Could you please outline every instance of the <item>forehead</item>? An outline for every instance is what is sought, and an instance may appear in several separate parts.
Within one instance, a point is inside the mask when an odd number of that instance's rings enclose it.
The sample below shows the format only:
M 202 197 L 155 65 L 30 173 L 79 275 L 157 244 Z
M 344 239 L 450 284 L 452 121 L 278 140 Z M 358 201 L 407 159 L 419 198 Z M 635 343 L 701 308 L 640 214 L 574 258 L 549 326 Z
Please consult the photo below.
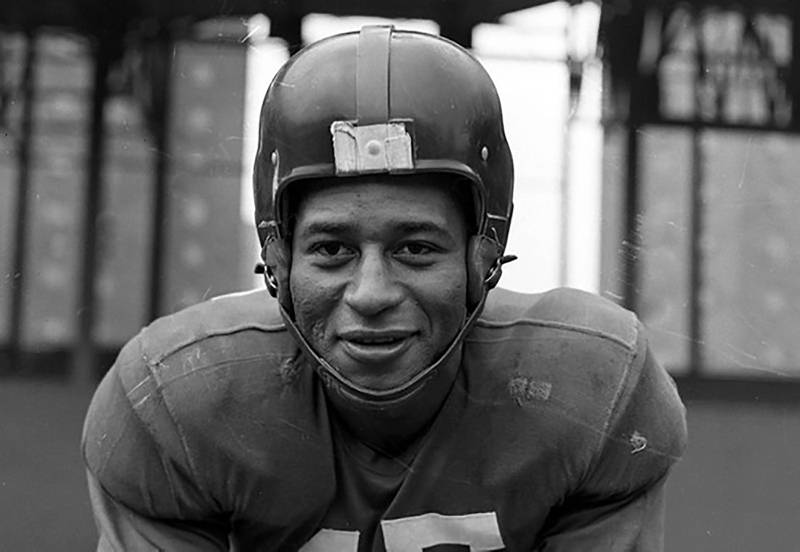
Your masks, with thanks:
M 465 207 L 459 197 L 464 193 L 458 193 L 452 178 L 435 175 L 376 175 L 354 179 L 329 179 L 316 181 L 305 186 L 295 198 L 293 211 L 295 215 L 295 231 L 307 224 L 328 221 L 373 224 L 420 222 L 431 223 L 459 234 L 465 227 Z M 462 183 L 463 187 L 468 188 L 468 184 Z

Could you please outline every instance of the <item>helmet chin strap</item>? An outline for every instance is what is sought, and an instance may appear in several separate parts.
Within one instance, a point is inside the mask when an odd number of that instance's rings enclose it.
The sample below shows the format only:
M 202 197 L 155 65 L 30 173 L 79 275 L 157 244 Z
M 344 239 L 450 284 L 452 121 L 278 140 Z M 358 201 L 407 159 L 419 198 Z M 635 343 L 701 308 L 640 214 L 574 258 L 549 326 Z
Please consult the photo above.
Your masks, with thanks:
M 353 382 L 318 354 L 281 306 L 281 313 L 289 331 L 294 337 L 306 356 L 315 363 L 316 372 L 324 384 L 327 398 L 333 407 L 335 416 L 352 435 L 375 450 L 389 456 L 413 453 L 414 446 L 441 407 L 452 386 L 460 367 L 463 339 L 481 312 L 484 301 L 480 302 L 467 317 L 464 324 L 442 354 L 426 367 L 404 383 L 388 389 L 371 389 Z
M 467 333 L 472 327 L 483 309 L 489 290 L 496 286 L 502 271 L 502 265 L 517 258 L 512 255 L 502 256 L 502 250 L 496 241 L 483 235 L 477 235 L 469 240 L 467 263 L 468 267 L 467 302 L 472 308 L 462 326 L 443 352 L 430 364 L 403 383 L 387 389 L 373 389 L 358 384 L 350 380 L 315 351 L 312 345 L 298 327 L 286 305 L 292 302 L 278 291 L 282 288 L 285 295 L 288 291 L 288 254 L 278 241 L 269 241 L 270 247 L 264 247 L 267 264 L 263 269 L 266 284 L 272 295 L 278 297 L 279 308 L 287 328 L 308 358 L 316 364 L 318 372 L 329 390 L 342 400 L 365 409 L 376 411 L 390 409 L 403 403 L 415 395 L 446 366 L 456 351 L 460 352 L 460 346 Z
M 312 345 L 294 321 L 288 290 L 288 255 L 278 242 L 271 242 L 271 247 L 265 247 L 265 262 L 257 272 L 263 272 L 266 284 L 272 295 L 277 297 L 281 315 L 288 330 L 307 358 L 315 364 L 315 370 L 325 386 L 327 397 L 335 407 L 336 413 L 355 436 L 379 450 L 392 453 L 404 450 L 427 425 L 441 406 L 454 381 L 461 364 L 462 342 L 482 312 L 488 292 L 498 283 L 503 264 L 517 258 L 511 255 L 504 256 L 497 242 L 481 234 L 470 239 L 468 254 L 467 304 L 472 308 L 461 327 L 442 353 L 429 364 L 405 382 L 387 389 L 368 388 L 349 379 L 315 351 Z
M 318 367 L 318 372 L 327 388 L 343 400 L 363 409 L 378 411 L 391 409 L 400 405 L 415 395 L 432 379 L 454 354 L 473 325 L 482 310 L 485 300 L 485 295 L 469 315 L 459 331 L 444 351 L 436 360 L 405 382 L 388 389 L 373 389 L 358 384 L 350 380 L 317 353 L 282 306 L 280 306 L 280 311 L 288 330 L 301 347 L 304 352 Z

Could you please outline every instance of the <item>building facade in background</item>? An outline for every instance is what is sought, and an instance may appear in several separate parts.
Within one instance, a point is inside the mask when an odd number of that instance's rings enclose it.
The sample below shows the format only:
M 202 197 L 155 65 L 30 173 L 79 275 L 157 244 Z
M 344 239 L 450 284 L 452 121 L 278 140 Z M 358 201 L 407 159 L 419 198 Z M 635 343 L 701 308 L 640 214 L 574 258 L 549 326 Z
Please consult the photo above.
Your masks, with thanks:
M 24 132 L 25 93 L 21 86 L 25 66 L 27 42 L 21 34 L 2 34 L 6 98 L 3 105 L 3 131 L 0 135 L 0 297 L 0 348 L 9 347 L 13 338 L 23 354 L 68 352 L 76 339 L 81 255 L 93 65 L 89 40 L 69 33 L 43 32 L 35 37 L 30 132 Z M 184 40 L 174 44 L 170 86 L 172 99 L 167 125 L 166 216 L 159 303 L 163 315 L 210 297 L 242 288 L 258 257 L 244 233 L 255 233 L 239 216 L 246 49 L 239 36 L 216 36 L 211 40 Z M 94 337 L 100 348 L 116 349 L 147 323 L 151 276 L 156 145 L 139 101 L 130 94 L 112 93 L 105 106 L 105 135 L 101 201 L 97 234 L 98 258 L 95 286 L 97 309 Z M 21 291 L 20 329 L 12 332 L 14 292 L 17 285 Z M 30 151 L 26 178 L 19 154 L 24 146 Z M 24 252 L 21 268 L 15 240 L 21 229 Z M 27 189 L 25 216 L 19 217 L 20 193 Z M 244 28 L 218 27 L 228 33 Z

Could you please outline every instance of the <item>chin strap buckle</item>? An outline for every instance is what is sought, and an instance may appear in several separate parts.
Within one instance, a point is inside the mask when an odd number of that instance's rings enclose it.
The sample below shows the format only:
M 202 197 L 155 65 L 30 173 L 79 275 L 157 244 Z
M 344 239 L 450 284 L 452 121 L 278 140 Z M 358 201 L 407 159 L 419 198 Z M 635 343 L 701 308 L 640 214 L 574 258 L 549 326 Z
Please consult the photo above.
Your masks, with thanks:
M 281 245 L 277 243 L 280 239 L 279 227 L 275 221 L 262 221 L 257 228 L 267 231 L 262 248 L 262 257 L 263 261 L 256 264 L 254 270 L 255 274 L 263 274 L 266 286 L 271 296 L 278 297 L 279 280 L 275 274 L 275 264 L 280 261 L 278 252 L 274 251 Z
M 518 259 L 516 255 L 511 254 L 509 255 L 505 255 L 498 257 L 488 272 L 484 280 L 484 284 L 487 290 L 494 288 L 497 284 L 502 273 L 502 265 Z
M 278 285 L 277 279 L 271 269 L 262 262 L 257 262 L 254 268 L 254 274 L 262 274 L 264 278 L 265 284 L 269 292 L 272 297 L 277 297 Z

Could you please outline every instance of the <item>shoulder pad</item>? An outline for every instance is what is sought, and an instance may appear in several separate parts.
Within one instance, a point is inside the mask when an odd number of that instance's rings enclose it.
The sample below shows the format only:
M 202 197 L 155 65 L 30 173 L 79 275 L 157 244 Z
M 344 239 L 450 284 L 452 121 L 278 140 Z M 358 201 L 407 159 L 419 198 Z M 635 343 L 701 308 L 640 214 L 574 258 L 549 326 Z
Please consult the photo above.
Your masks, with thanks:
M 192 306 L 154 321 L 142 331 L 138 337 L 143 351 L 147 351 L 151 361 L 156 362 L 178 350 L 200 340 L 219 335 L 226 335 L 250 329 L 271 332 L 280 332 L 285 330 L 276 301 L 270 297 L 266 290 L 254 290 L 220 296 Z
M 622 344 L 629 349 L 635 349 L 638 332 L 638 321 L 634 314 L 609 300 L 595 294 L 569 288 L 558 288 L 539 294 L 525 294 L 498 288 L 489 293 L 485 308 L 478 322 L 478 326 L 495 327 L 530 324 L 564 328 L 608 338 Z

